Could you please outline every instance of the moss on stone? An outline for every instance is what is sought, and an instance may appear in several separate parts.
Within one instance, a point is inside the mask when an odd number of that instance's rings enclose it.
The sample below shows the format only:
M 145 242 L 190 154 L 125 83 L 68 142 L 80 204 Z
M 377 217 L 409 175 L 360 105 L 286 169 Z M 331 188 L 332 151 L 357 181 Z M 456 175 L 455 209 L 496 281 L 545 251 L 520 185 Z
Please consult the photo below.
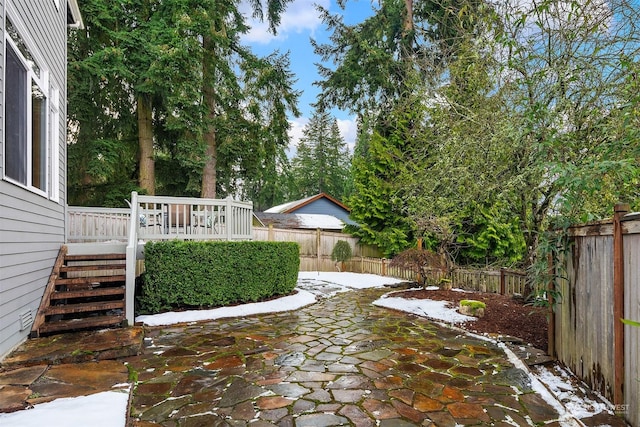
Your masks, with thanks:
M 485 309 L 487 305 L 483 302 L 475 300 L 461 300 L 460 303 L 461 306 L 467 306 L 471 308 L 472 309 L 476 309 L 480 308 Z

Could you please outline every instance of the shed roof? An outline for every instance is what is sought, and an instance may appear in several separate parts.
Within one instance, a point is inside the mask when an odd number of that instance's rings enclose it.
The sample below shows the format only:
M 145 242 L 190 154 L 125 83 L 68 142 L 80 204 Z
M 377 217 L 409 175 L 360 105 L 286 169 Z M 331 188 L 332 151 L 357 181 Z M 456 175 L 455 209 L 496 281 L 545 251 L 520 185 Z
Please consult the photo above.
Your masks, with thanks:
M 319 214 L 294 214 L 280 213 L 256 212 L 255 215 L 266 225 L 272 225 L 276 228 L 293 229 L 313 229 L 336 230 L 342 230 L 345 224 L 339 219 L 331 215 Z
M 350 213 L 350 209 L 339 201 L 325 193 L 320 193 L 313 196 L 272 207 L 266 210 L 265 209 L 265 213 L 292 213 L 297 210 L 317 200 L 324 198 L 330 201 Z

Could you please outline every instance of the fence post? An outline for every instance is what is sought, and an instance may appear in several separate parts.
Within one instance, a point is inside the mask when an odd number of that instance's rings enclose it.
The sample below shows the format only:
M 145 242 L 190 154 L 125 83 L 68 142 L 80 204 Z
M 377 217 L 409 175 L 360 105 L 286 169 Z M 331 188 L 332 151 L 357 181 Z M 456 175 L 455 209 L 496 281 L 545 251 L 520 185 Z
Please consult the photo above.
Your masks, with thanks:
M 270 223 L 268 226 L 268 241 L 274 241 L 274 230 L 273 223 Z
M 322 259 L 321 246 L 321 230 L 319 227 L 316 231 L 316 241 L 317 261 L 317 271 L 321 271 L 321 263 Z
M 617 203 L 614 208 L 613 227 L 614 225 L 613 238 L 613 291 L 614 299 L 613 303 L 614 327 L 614 386 L 613 395 L 614 405 L 623 404 L 624 402 L 623 386 L 624 380 L 624 325 L 621 321 L 624 316 L 624 274 L 623 239 L 621 219 L 631 209 L 629 204 Z
M 502 267 L 500 269 L 500 293 L 501 295 L 505 295 L 505 269 L 506 268 Z
M 386 276 L 386 259 L 384 258 L 382 258 L 381 263 L 381 274 L 382 276 Z
M 422 250 L 423 248 L 423 238 L 421 237 L 420 236 L 417 240 L 417 248 L 418 250 Z
M 550 252 L 547 257 L 549 279 L 547 296 L 549 304 L 549 314 L 548 335 L 548 341 L 547 354 L 550 356 L 555 358 L 555 324 L 556 316 L 554 308 L 555 300 L 554 301 L 555 289 L 555 284 L 554 277 L 555 269 L 553 256 Z

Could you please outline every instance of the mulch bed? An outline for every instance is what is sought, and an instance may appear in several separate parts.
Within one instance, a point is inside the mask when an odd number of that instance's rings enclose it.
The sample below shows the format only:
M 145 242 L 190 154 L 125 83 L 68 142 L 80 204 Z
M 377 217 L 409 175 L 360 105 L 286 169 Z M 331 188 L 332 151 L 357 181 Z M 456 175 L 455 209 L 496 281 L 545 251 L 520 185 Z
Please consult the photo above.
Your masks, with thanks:
M 486 304 L 485 315 L 477 320 L 456 325 L 472 332 L 484 334 L 501 334 L 516 337 L 528 343 L 541 350 L 547 351 L 547 319 L 548 309 L 524 304 L 522 301 L 509 296 L 491 293 L 469 292 L 463 292 L 447 290 L 409 290 L 394 294 L 394 297 L 401 297 L 419 299 L 427 299 L 451 302 L 450 307 L 459 307 L 459 300 L 470 299 L 481 301 Z

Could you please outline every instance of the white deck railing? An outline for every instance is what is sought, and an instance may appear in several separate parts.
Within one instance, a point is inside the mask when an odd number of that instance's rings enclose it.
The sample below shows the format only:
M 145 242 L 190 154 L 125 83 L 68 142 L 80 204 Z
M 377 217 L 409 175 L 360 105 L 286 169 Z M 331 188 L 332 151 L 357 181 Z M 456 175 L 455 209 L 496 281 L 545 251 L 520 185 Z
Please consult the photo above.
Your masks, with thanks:
M 138 238 L 142 240 L 167 240 L 171 239 L 192 240 L 249 240 L 253 238 L 252 224 L 253 208 L 251 202 L 245 202 L 235 201 L 230 198 L 224 199 L 209 199 L 174 197 L 151 196 L 137 195 L 138 215 Z
M 79 207 L 68 206 L 67 211 L 67 243 L 95 243 L 111 241 L 127 242 L 126 251 L 126 318 L 130 325 L 134 325 L 134 298 L 138 247 L 141 241 L 164 240 L 251 240 L 253 236 L 252 224 L 253 216 L 253 207 L 251 202 L 242 202 L 231 199 L 208 199 L 141 195 L 132 191 L 130 209 L 122 208 Z
M 137 238 L 144 241 L 177 239 L 186 240 L 249 240 L 253 238 L 252 222 L 253 210 L 251 202 L 242 202 L 229 199 L 207 199 L 160 196 L 132 195 L 131 208 L 78 207 L 72 206 L 67 207 L 67 243 L 80 243 L 114 241 L 126 242 L 129 238 L 131 224 L 135 225 Z M 137 205 L 137 211 L 134 217 L 138 218 L 138 222 L 131 222 L 132 211 Z
M 85 207 L 67 206 L 67 242 L 72 243 L 115 241 L 126 241 L 129 233 L 129 221 L 131 214 L 131 209 L 122 208 Z

